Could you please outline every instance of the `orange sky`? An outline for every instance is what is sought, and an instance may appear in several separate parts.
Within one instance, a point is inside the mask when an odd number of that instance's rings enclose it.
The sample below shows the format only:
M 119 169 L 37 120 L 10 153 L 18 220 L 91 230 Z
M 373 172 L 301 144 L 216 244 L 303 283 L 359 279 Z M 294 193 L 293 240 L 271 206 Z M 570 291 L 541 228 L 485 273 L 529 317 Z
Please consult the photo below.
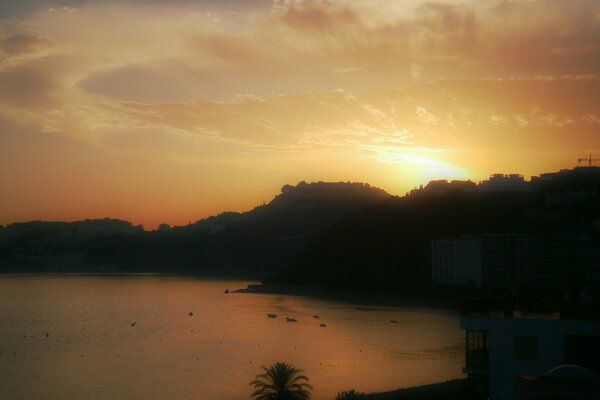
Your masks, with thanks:
M 577 159 L 593 152 L 600 157 L 600 2 L 593 0 L 434 1 L 406 0 L 305 1 L 301 0 L 35 0 L 20 2 L 0 0 L 0 224 L 33 219 L 68 220 L 110 216 L 154 227 L 159 223 L 182 224 L 225 210 L 245 210 L 272 198 L 283 184 L 301 181 L 364 181 L 398 195 L 433 178 L 482 179 L 494 172 L 517 172 L 527 176 L 577 166 Z

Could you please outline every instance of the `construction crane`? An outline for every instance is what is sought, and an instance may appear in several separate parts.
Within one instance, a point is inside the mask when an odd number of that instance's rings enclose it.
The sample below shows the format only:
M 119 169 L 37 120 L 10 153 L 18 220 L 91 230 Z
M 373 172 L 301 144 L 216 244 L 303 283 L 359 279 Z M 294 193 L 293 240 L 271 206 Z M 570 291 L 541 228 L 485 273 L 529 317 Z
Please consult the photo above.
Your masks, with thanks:
M 598 161 L 600 161 L 600 159 L 594 159 L 592 158 L 592 154 L 590 154 L 588 158 L 580 158 L 578 159 L 578 163 L 581 163 L 583 161 L 587 161 L 588 163 L 588 167 L 591 167 L 593 162 Z

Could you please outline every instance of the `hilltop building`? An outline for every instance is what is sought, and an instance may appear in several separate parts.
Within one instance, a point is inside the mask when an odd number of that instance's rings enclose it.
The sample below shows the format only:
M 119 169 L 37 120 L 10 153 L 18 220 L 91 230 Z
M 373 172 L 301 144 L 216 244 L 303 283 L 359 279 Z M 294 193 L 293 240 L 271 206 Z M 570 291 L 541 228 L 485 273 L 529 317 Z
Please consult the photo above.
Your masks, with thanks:
M 482 181 L 478 184 L 469 180 L 465 181 L 461 180 L 454 180 L 450 181 L 444 180 L 433 180 L 429 182 L 424 186 L 422 185 L 408 192 L 410 196 L 429 195 L 442 195 L 452 191 L 471 192 L 480 192 L 484 193 L 491 192 L 520 193 L 528 193 L 532 192 L 532 187 L 529 182 L 525 180 L 523 176 L 518 174 L 504 174 L 498 173 L 490 176 L 489 179 Z
M 515 174 L 502 174 L 498 173 L 490 176 L 490 178 L 479 183 L 476 190 L 483 192 L 499 192 L 522 193 L 532 192 L 529 182 L 525 181 L 523 175 Z
M 498 173 L 493 174 L 486 180 L 476 183 L 471 181 L 451 180 L 432 180 L 426 186 L 422 185 L 410 191 L 409 196 L 428 194 L 444 194 L 451 190 L 458 190 L 466 192 L 492 193 L 535 193 L 544 192 L 548 194 L 546 200 L 548 205 L 572 205 L 589 199 L 598 193 L 598 182 L 600 178 L 600 167 L 589 166 L 587 167 L 577 167 L 573 169 L 566 169 L 551 173 L 543 173 L 538 176 L 532 176 L 530 181 L 526 181 L 523 175 Z
M 454 180 L 450 181 L 444 180 L 434 180 L 429 182 L 424 186 L 422 185 L 418 188 L 412 190 L 409 192 L 409 196 L 429 195 L 442 195 L 452 191 L 474 192 L 477 187 L 476 183 L 469 180 L 465 181 L 459 180 Z

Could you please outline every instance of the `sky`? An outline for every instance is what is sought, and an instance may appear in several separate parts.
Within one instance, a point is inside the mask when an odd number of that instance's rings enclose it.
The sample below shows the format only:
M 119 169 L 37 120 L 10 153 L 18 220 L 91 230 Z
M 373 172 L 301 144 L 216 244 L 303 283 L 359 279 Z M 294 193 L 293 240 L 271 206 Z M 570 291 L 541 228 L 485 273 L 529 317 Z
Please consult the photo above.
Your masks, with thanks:
M 484 179 L 491 173 L 519 173 L 528 176 L 578 166 L 577 159 L 591 154 L 600 159 L 600 3 L 596 0 L 437 0 L 22 0 L 0 0 L 0 224 L 31 220 L 70 220 L 115 217 L 153 228 L 162 222 L 178 226 L 226 210 L 244 211 L 273 198 L 283 185 L 307 181 L 365 181 L 398 196 L 431 179 Z

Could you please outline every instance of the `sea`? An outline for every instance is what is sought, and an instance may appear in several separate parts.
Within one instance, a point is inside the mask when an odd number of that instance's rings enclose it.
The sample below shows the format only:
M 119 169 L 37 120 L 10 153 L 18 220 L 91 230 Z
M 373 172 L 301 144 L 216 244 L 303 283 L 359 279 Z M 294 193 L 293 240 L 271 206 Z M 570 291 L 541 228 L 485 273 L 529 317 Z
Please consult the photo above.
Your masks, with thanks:
M 276 362 L 286 362 L 304 371 L 313 387 L 313 400 L 333 400 L 338 392 L 351 389 L 363 392 L 378 392 L 439 382 L 461 377 L 464 360 L 464 335 L 459 328 L 458 315 L 450 309 L 408 306 L 375 306 L 363 303 L 358 295 L 355 300 L 336 301 L 302 296 L 240 293 L 233 292 L 255 282 L 205 279 L 189 277 L 141 275 L 112 276 L 65 275 L 0 275 L 0 399 L 21 400 L 121 399 L 134 400 L 207 399 L 216 400 L 249 399 L 252 392 L 249 382 L 266 367 Z

